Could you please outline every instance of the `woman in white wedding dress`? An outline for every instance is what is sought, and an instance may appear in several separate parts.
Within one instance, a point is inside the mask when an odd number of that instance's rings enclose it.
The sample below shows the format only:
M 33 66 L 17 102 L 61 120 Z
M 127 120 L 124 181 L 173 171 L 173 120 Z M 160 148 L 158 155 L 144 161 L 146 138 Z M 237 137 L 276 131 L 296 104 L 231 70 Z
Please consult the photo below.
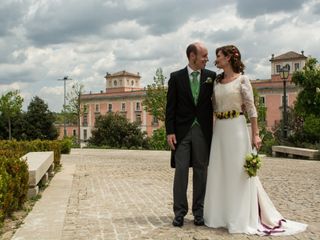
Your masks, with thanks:
M 216 49 L 216 67 L 223 69 L 223 73 L 219 75 L 214 84 L 214 91 L 213 100 L 215 115 L 215 124 L 213 130 L 213 134 L 208 171 L 206 190 L 204 205 L 204 217 L 205 225 L 209 227 L 216 228 L 222 227 L 228 229 L 229 233 L 240 233 L 264 235 L 289 235 L 304 231 L 308 225 L 284 219 L 276 209 L 263 188 L 258 177 L 249 177 L 244 169 L 245 160 L 245 156 L 252 152 L 252 145 L 259 150 L 261 143 L 257 121 L 257 112 L 254 103 L 252 88 L 248 77 L 243 74 L 244 67 L 239 50 L 233 44 Z M 246 120 L 241 111 L 243 103 L 251 121 L 252 141 L 247 130 Z

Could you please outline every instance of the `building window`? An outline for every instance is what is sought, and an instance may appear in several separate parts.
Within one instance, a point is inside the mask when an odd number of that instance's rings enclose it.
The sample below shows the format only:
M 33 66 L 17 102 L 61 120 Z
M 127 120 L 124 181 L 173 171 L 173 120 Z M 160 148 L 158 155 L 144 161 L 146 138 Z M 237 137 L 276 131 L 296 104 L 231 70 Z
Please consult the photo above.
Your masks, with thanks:
M 136 111 L 141 111 L 141 106 L 140 102 L 136 102 Z
M 88 105 L 86 104 L 84 105 L 83 106 L 83 112 L 86 113 L 88 112 Z
M 83 132 L 84 140 L 87 140 L 87 129 L 84 129 Z
M 139 124 L 143 123 L 142 122 L 141 118 L 141 114 L 139 113 L 137 114 L 136 115 L 136 122 Z
M 134 86 L 134 81 L 132 80 L 131 82 L 131 86 Z
M 112 104 L 108 104 L 108 112 L 112 112 Z
M 121 105 L 121 111 L 126 111 L 126 105 L 127 104 L 123 103 Z
M 281 69 L 281 65 L 276 65 L 276 72 L 279 73 Z
M 76 133 L 76 129 L 73 129 L 73 136 L 74 136 L 78 135 Z
M 152 125 L 153 126 L 158 126 L 159 124 L 157 117 L 153 116 Z
M 115 80 L 114 82 L 114 86 L 117 86 L 117 81 Z
M 265 97 L 264 96 L 260 96 L 259 103 L 260 104 L 263 106 L 265 106 Z
M 83 124 L 81 125 L 85 126 L 88 126 L 87 118 L 87 114 L 84 114 L 83 117 Z
M 300 68 L 300 64 L 299 63 L 295 63 L 294 66 L 295 71 L 298 71 Z
M 100 112 L 100 106 L 101 105 L 97 104 L 95 106 L 95 112 Z

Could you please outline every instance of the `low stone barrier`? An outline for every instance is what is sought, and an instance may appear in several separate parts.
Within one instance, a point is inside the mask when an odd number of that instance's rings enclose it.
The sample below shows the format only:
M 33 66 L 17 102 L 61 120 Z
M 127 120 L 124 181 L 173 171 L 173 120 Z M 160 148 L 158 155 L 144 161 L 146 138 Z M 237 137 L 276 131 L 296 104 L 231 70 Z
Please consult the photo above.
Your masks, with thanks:
M 37 195 L 39 191 L 39 184 L 44 185 L 48 180 L 49 176 L 53 176 L 54 163 L 54 153 L 53 151 L 50 151 L 46 152 L 30 152 L 21 157 L 21 159 L 23 159 L 27 161 L 29 172 L 29 183 L 28 198 L 30 198 Z
M 320 154 L 318 150 L 303 148 L 292 147 L 284 146 L 272 146 L 272 155 L 275 156 L 279 156 L 279 154 L 286 155 L 297 156 L 301 156 L 306 157 L 310 159 L 320 159 Z

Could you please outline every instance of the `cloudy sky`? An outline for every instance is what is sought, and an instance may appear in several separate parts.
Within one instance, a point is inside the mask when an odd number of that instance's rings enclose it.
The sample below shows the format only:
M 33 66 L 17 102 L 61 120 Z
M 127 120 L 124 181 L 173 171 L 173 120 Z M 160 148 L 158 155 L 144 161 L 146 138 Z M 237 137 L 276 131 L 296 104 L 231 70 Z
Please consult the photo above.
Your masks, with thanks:
M 270 62 L 271 54 L 279 55 L 288 51 L 303 52 L 320 60 L 320 0 L 170 0 L 26 0 L 1 0 L 0 11 L 0 95 L 10 90 L 19 89 L 25 101 L 24 110 L 35 94 L 47 102 L 51 111 L 60 112 L 63 104 L 63 82 L 56 80 L 68 76 L 84 84 L 86 91 L 96 92 L 105 89 L 105 74 L 125 70 L 135 73 L 139 72 L 142 77 L 142 86 L 152 83 L 154 74 L 157 68 L 161 67 L 165 75 L 186 65 L 185 49 L 188 44 L 195 41 L 203 41 L 209 49 L 209 59 L 208 68 L 213 70 L 214 50 L 219 46 L 227 44 L 236 44 L 242 53 L 247 73 L 252 79 L 264 79 L 270 77 Z M 71 88 L 72 81 L 68 81 L 67 89 Z

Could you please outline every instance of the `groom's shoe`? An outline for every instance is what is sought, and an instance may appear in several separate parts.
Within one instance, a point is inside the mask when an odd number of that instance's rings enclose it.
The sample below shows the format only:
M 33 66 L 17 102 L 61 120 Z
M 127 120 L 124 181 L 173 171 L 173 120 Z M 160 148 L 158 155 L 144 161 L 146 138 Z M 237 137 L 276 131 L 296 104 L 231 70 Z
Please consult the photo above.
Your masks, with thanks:
M 194 225 L 199 226 L 203 226 L 204 225 L 204 221 L 203 217 L 197 216 L 194 218 Z
M 178 227 L 182 227 L 184 222 L 184 218 L 182 216 L 178 216 L 176 217 L 175 217 L 172 223 L 173 226 Z

